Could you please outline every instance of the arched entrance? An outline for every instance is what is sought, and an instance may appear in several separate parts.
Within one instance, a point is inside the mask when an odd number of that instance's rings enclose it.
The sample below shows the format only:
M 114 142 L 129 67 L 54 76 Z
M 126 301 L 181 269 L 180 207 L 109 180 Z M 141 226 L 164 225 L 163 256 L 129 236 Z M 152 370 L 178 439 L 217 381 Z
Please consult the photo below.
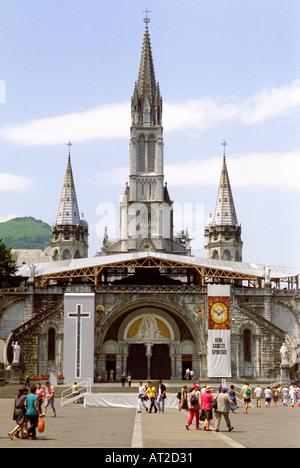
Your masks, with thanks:
M 129 344 L 129 352 L 127 360 L 127 371 L 133 379 L 140 379 L 145 380 L 147 377 L 147 366 L 146 349 L 144 344 Z
M 154 344 L 152 348 L 151 364 L 150 369 L 151 379 L 171 379 L 171 359 L 169 353 L 169 346 L 166 344 Z
M 199 347 L 201 329 L 196 328 L 186 312 L 182 315 L 173 307 L 160 301 L 154 300 L 150 302 L 138 300 L 134 303 L 126 304 L 115 314 L 115 318 L 109 322 L 109 326 L 100 334 L 99 351 L 96 367 L 101 373 L 105 367 L 105 360 L 106 344 L 113 341 L 116 348 L 116 378 L 119 379 L 122 373 L 130 373 L 131 377 L 137 380 L 168 379 L 181 380 L 184 365 L 182 361 L 183 355 L 189 354 L 192 361 L 192 368 L 197 376 L 201 376 L 201 367 Z

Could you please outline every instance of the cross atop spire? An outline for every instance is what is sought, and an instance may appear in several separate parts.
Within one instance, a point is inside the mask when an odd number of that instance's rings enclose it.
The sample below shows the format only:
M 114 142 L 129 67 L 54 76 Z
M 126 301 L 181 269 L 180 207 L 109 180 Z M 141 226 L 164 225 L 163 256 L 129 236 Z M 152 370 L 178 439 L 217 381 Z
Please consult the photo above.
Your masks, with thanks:
M 152 12 L 146 7 L 146 10 L 143 10 L 143 13 L 146 13 L 146 17 L 142 20 L 146 23 L 146 27 L 150 21 L 150 18 L 148 17 L 148 13 Z
M 227 144 L 225 141 L 226 140 L 224 140 L 221 145 L 224 147 L 224 152 L 223 156 L 224 154 L 224 160 L 225 158 L 225 151 Z
M 69 141 L 67 144 L 68 147 L 69 145 L 69 157 L 70 155 L 70 148 L 73 144 Z

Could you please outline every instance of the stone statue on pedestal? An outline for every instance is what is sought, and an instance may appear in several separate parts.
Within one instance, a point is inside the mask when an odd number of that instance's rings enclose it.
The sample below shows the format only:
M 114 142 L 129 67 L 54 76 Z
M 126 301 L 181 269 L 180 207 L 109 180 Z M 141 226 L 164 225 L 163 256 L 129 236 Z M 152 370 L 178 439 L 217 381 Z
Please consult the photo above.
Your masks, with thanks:
M 13 364 L 19 364 L 20 360 L 20 355 L 21 349 L 19 344 L 17 343 L 19 342 L 12 342 L 13 354 Z

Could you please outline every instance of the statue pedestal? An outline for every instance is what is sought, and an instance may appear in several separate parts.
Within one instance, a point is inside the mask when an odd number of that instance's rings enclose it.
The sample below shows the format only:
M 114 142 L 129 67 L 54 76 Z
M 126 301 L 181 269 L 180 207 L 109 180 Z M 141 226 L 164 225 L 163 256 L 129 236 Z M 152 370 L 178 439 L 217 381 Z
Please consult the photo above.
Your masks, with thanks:
M 13 363 L 11 367 L 11 372 L 10 383 L 13 384 L 20 384 L 21 382 L 21 367 L 19 363 Z
M 291 384 L 290 373 L 290 368 L 289 364 L 281 364 L 281 375 L 280 373 L 281 381 L 281 385 L 290 384 Z

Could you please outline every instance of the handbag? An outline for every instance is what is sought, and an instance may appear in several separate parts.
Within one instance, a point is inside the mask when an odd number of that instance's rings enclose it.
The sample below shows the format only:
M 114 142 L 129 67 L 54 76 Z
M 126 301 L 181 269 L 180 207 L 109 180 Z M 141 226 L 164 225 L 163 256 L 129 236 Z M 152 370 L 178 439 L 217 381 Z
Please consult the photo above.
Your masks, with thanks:
M 39 433 L 43 433 L 45 429 L 45 423 L 43 419 L 41 418 L 40 417 L 37 425 L 37 428 Z
M 214 399 L 211 404 L 211 408 L 215 410 L 216 411 L 218 406 L 217 401 L 217 399 Z
M 176 396 L 177 398 L 177 399 L 181 400 L 181 391 L 179 391 Z
M 204 410 L 201 410 L 200 416 L 199 419 L 201 421 L 205 421 L 205 419 L 206 419 Z

